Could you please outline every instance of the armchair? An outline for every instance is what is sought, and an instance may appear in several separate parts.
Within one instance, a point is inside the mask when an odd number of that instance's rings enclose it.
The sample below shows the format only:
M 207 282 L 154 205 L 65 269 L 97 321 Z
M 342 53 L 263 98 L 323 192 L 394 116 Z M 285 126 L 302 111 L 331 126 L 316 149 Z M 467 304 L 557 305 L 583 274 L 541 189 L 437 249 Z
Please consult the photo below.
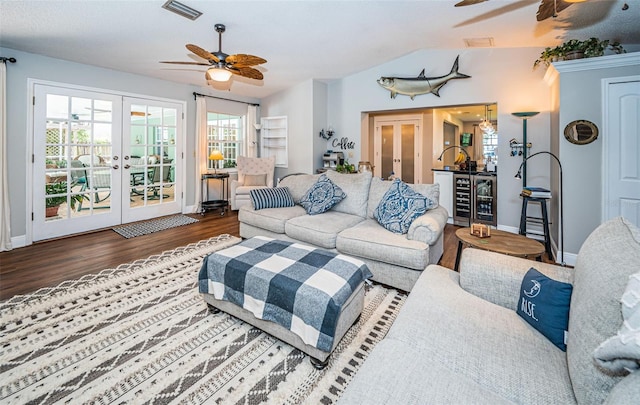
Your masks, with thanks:
M 250 198 L 249 194 L 251 190 L 261 188 L 274 187 L 275 157 L 263 158 L 257 158 L 238 156 L 237 161 L 238 179 L 230 181 L 230 197 L 232 210 L 238 210 L 241 206 L 250 204 Z

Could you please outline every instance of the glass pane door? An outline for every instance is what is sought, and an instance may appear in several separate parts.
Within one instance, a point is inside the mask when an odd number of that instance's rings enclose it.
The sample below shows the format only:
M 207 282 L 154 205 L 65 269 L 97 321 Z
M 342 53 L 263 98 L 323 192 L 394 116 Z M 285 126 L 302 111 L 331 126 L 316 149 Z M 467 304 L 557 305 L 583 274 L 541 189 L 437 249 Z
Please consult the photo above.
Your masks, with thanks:
M 400 136 L 401 142 L 400 146 L 401 150 L 400 155 L 401 170 L 400 171 L 401 179 L 406 183 L 411 184 L 415 183 L 414 169 L 415 165 L 415 148 L 416 126 L 415 124 L 401 124 L 400 129 Z
M 49 86 L 35 85 L 36 102 L 34 112 L 34 149 L 33 184 L 34 188 L 33 209 L 33 240 L 40 240 L 114 225 L 120 223 L 120 173 L 118 165 L 121 111 L 120 97 L 104 94 Z
M 380 150 L 381 158 L 381 172 L 380 174 L 383 179 L 387 179 L 394 171 L 394 125 L 392 124 L 390 125 L 381 125 L 381 152 Z
M 375 128 L 374 147 L 374 175 L 387 180 L 393 174 L 393 178 L 399 178 L 406 183 L 412 184 L 416 182 L 418 166 L 416 163 L 419 155 L 418 144 L 419 136 L 419 120 L 409 119 L 388 120 L 376 119 L 374 121 Z
M 177 104 L 142 99 L 124 98 L 124 110 L 127 117 L 123 135 L 124 153 L 123 184 L 127 183 L 126 192 L 128 198 L 124 202 L 123 223 L 181 212 L 181 185 L 179 181 L 177 159 L 181 154 L 180 148 L 181 138 L 182 107 Z

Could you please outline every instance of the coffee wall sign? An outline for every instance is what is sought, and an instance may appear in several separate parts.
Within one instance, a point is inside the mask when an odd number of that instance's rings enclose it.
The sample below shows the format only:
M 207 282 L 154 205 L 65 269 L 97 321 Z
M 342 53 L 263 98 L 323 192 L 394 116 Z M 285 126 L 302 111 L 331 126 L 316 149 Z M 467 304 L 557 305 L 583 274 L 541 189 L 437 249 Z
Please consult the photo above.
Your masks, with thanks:
M 351 149 L 355 149 L 355 143 L 354 141 L 350 141 L 347 137 L 343 137 L 339 139 L 335 138 L 332 142 L 332 147 L 334 148 L 338 148 L 338 147 L 343 150 Z

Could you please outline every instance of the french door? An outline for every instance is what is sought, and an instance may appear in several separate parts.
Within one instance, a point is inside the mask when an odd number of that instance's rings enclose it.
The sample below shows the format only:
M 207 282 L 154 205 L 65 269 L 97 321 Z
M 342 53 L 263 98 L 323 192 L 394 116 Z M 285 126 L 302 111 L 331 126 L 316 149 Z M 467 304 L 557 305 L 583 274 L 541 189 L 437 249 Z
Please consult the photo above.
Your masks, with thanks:
M 399 178 L 406 183 L 413 184 L 419 181 L 419 168 L 420 119 L 390 119 L 386 117 L 375 117 L 374 122 L 375 129 L 374 144 L 374 175 L 386 179 L 393 173 L 394 177 Z
M 181 168 L 178 164 L 180 132 L 182 116 L 182 106 L 171 103 L 132 98 L 124 98 L 123 109 L 130 117 L 123 129 L 123 149 L 122 174 L 127 196 L 123 201 L 122 219 L 124 223 L 180 212 L 182 188 L 178 181 Z
M 32 213 L 34 241 L 94 230 L 137 220 L 180 212 L 181 183 L 176 181 L 179 169 L 176 160 L 179 153 L 182 113 L 181 105 L 141 99 L 128 98 L 113 94 L 37 84 L 34 88 L 33 185 Z

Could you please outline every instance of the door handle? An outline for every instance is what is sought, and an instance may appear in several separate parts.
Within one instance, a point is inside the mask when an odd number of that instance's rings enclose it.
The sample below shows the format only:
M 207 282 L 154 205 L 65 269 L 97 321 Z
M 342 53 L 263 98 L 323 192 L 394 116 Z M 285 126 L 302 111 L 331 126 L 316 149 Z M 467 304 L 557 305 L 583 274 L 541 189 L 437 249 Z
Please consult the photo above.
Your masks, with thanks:
M 129 160 L 129 157 L 130 156 L 126 155 L 122 158 L 125 160 Z
M 116 164 L 117 165 L 113 165 L 112 168 L 117 170 L 118 168 L 119 170 L 119 166 Z
M 131 166 L 128 164 L 127 163 L 124 167 L 124 169 L 129 169 Z
M 117 161 L 119 159 L 117 155 L 115 157 L 114 155 L 112 159 Z

